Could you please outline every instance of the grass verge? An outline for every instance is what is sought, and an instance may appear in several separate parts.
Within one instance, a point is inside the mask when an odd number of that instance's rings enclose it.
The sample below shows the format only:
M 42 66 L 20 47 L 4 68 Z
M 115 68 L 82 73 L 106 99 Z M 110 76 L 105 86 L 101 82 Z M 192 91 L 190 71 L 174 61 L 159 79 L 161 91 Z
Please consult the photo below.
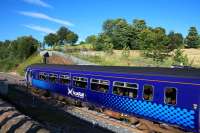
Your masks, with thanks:
M 160 63 L 159 64 L 154 61 L 150 58 L 146 58 L 142 56 L 137 52 L 133 53 L 128 57 L 123 57 L 120 52 L 122 51 L 114 51 L 114 53 L 113 54 L 109 54 L 102 52 L 94 52 L 93 50 L 93 54 L 91 51 L 87 53 L 75 52 L 71 53 L 72 55 L 84 60 L 86 60 L 93 63 L 106 66 L 153 66 L 166 67 L 170 67 L 172 63 L 172 59 L 171 58 L 167 58 L 164 62 Z
M 39 54 L 35 54 L 33 55 L 23 62 L 17 67 L 16 72 L 21 75 L 24 75 L 24 69 L 29 65 L 36 63 L 41 63 L 42 62 L 42 58 Z

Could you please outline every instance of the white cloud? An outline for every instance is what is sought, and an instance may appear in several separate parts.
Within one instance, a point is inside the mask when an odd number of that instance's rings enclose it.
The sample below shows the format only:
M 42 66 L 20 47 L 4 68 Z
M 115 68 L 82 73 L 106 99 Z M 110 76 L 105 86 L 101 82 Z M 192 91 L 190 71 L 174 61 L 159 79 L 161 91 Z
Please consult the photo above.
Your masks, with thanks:
M 36 12 L 32 12 L 20 11 L 19 13 L 22 15 L 36 18 L 48 20 L 53 22 L 68 26 L 72 26 L 75 25 L 66 20 L 63 20 L 51 17 L 45 14 Z
M 38 31 L 45 33 L 48 33 L 46 34 L 51 33 L 55 33 L 56 31 L 52 29 L 49 28 L 36 25 L 35 25 L 29 24 L 31 25 L 22 25 L 30 29 Z
M 23 0 L 24 2 L 35 5 L 44 7 L 49 8 L 54 8 L 52 6 L 48 4 L 41 0 Z

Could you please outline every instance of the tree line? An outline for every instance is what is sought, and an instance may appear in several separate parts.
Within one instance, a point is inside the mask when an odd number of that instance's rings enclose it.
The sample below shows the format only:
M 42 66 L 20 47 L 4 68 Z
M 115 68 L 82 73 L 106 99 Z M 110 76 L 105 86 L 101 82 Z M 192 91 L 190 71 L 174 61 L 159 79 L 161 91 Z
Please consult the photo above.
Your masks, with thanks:
M 9 70 L 16 66 L 23 61 L 29 57 L 34 53 L 36 52 L 40 44 L 39 41 L 31 36 L 21 36 L 23 37 L 18 37 L 18 38 L 14 40 L 10 40 L 0 41 L 0 70 Z
M 85 41 L 87 43 L 93 44 L 94 50 L 98 50 L 117 49 L 118 50 L 128 49 L 135 50 L 143 50 L 144 56 L 152 58 L 156 61 L 163 61 L 168 55 L 169 57 L 169 53 L 175 49 L 180 48 L 199 48 L 200 46 L 200 36 L 197 31 L 196 27 L 190 27 L 189 32 L 188 30 L 188 34 L 184 39 L 183 34 L 172 31 L 168 34 L 167 34 L 165 29 L 161 27 L 156 27 L 154 28 L 146 24 L 145 20 L 134 19 L 132 23 L 128 23 L 125 19 L 117 18 L 119 19 L 109 19 L 104 22 L 102 28 L 103 29 L 101 33 L 97 35 L 92 35 L 87 37 Z
M 130 49 L 141 49 L 141 50 L 148 46 L 147 42 L 148 43 L 152 43 L 154 44 L 159 43 L 162 45 L 167 46 L 168 49 L 175 49 L 179 47 L 193 48 L 197 48 L 200 47 L 200 36 L 197 31 L 196 27 L 192 27 L 188 30 L 188 34 L 184 39 L 183 34 L 172 31 L 168 34 L 167 34 L 165 29 L 161 27 L 157 27 L 155 28 L 151 27 L 146 24 L 145 20 L 140 20 L 136 19 L 130 24 L 124 19 L 118 18 L 120 19 L 111 19 L 107 20 L 104 22 L 102 27 L 103 31 L 98 35 L 92 35 L 87 37 L 85 41 L 87 43 L 92 43 L 97 50 L 101 50 L 104 46 L 105 44 L 110 43 L 112 44 L 114 49 L 122 49 L 126 46 L 130 47 Z
M 60 27 L 58 31 L 55 33 L 51 33 L 45 36 L 43 42 L 44 43 L 42 43 L 35 38 L 31 36 L 21 36 L 14 40 L 10 40 L 0 41 L 0 71 L 6 71 L 12 69 L 35 53 L 42 45 L 54 46 L 59 45 L 68 44 L 72 45 L 77 42 L 78 38 L 78 35 L 67 28 L 65 27 Z

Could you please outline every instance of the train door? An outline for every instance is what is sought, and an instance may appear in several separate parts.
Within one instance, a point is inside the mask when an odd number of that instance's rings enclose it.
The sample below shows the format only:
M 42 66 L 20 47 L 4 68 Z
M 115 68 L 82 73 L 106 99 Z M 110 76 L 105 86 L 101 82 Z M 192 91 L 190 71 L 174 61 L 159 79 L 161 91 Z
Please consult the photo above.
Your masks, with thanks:
M 95 77 L 91 77 L 90 80 L 90 89 L 87 90 L 87 99 L 88 101 L 100 106 L 104 105 L 104 102 L 108 96 L 109 92 L 110 82 L 109 80 L 104 78 L 105 77 L 93 76 Z

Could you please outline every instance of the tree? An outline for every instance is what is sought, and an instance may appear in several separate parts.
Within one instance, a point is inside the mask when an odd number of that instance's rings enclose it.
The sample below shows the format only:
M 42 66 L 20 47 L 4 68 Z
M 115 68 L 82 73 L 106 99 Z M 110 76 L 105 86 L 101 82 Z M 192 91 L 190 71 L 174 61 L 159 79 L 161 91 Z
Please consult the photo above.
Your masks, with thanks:
M 72 44 L 75 44 L 78 40 L 78 35 L 73 32 L 70 31 L 67 35 L 66 33 L 66 39 L 65 37 L 66 43 Z
M 127 58 L 130 56 L 130 48 L 128 46 L 124 46 L 122 53 L 122 57 Z
M 112 19 L 106 20 L 103 24 L 103 33 L 107 35 L 111 40 L 111 42 L 113 45 L 114 49 L 122 49 L 126 46 L 127 46 L 132 49 L 136 49 L 137 47 L 136 42 L 136 38 L 137 38 L 135 30 L 132 25 L 129 25 L 125 19 L 117 18 L 119 19 Z
M 84 41 L 80 41 L 79 45 L 80 43 L 81 45 L 86 43 Z
M 196 27 L 190 27 L 188 35 L 186 37 L 185 42 L 189 48 L 196 48 L 200 47 L 199 38 L 198 33 Z
M 36 52 L 39 45 L 39 41 L 34 38 L 31 36 L 21 36 L 23 37 L 19 37 L 15 40 L 7 40 L 3 42 L 1 42 L 0 47 L 0 67 L 1 71 L 6 71 L 10 70 L 14 67 L 16 67 L 19 63 L 23 61 L 29 57 L 34 53 Z
M 78 40 L 78 35 L 75 33 L 71 31 L 67 28 L 65 27 L 61 27 L 57 32 L 57 34 L 60 44 L 66 44 L 64 43 L 72 44 L 76 43 Z
M 143 19 L 139 20 L 141 19 L 134 19 L 133 22 L 133 26 L 137 32 L 141 32 L 143 30 L 147 28 L 147 26 L 145 20 L 141 20 Z
M 130 26 L 129 28 L 129 26 L 125 19 L 118 18 L 120 19 L 114 19 L 106 20 L 103 24 L 103 33 L 108 36 L 111 40 L 111 42 L 113 45 L 114 49 L 121 49 L 123 48 L 125 44 L 129 43 L 130 46 L 130 42 L 128 38 L 127 40 L 127 36 L 129 37 L 130 34 L 128 34 Z
M 183 46 L 183 37 L 181 33 L 176 33 L 172 31 L 168 34 L 169 40 L 169 48 L 172 50 L 180 47 Z
M 59 38 L 58 37 L 56 34 L 51 33 L 49 34 L 44 37 L 44 41 L 47 45 L 52 47 L 53 46 L 57 43 L 58 43 Z
M 92 35 L 88 36 L 85 40 L 85 42 L 91 44 L 95 44 L 97 39 L 97 36 L 95 35 Z
M 150 30 L 151 29 L 146 29 L 142 31 L 139 37 L 140 43 L 139 41 L 141 49 L 145 50 L 144 51 L 144 56 L 150 58 L 151 58 L 158 63 L 159 62 L 163 62 L 165 58 L 167 58 L 169 54 L 170 50 L 168 49 L 169 39 L 166 35 L 164 29 L 160 27 L 157 27 L 157 28 Z
M 138 49 L 138 47 L 136 43 L 136 40 L 137 36 L 134 28 L 131 26 L 127 24 L 128 25 L 124 25 L 122 26 L 115 32 L 116 36 L 117 39 L 116 39 L 118 43 L 117 44 L 115 47 L 118 49 L 123 49 L 125 47 L 129 47 L 131 49 Z
M 5 41 L 1 43 L 0 48 L 0 59 L 2 59 L 2 60 L 9 57 L 10 51 L 9 47 L 10 43 L 11 42 L 8 43 Z
M 182 50 L 180 48 L 176 49 L 176 51 L 174 53 L 173 58 L 172 56 L 173 61 L 173 65 L 188 65 L 189 63 L 187 55 L 184 55 Z
M 113 44 L 110 42 L 106 43 L 105 42 L 104 50 L 107 54 L 112 55 L 113 53 Z
M 64 27 L 59 27 L 61 28 L 57 31 L 57 35 L 59 40 L 61 44 L 65 44 L 64 43 L 66 40 L 66 35 L 71 32 L 69 29 L 63 26 Z
M 19 58 L 23 60 L 27 58 L 33 54 L 35 52 L 36 52 L 39 45 L 39 44 L 38 40 L 37 40 L 31 36 L 24 36 L 17 38 L 16 42 L 18 46 L 18 52 Z
M 107 47 L 106 45 L 108 45 L 112 44 L 111 41 L 111 39 L 108 35 L 104 34 L 100 34 L 97 38 L 97 40 L 95 44 L 93 44 L 93 48 L 98 51 L 104 50 L 105 52 Z
M 132 25 L 131 26 L 133 30 L 134 28 L 134 35 L 135 33 L 134 37 L 135 35 L 134 42 L 134 47 L 129 47 L 132 49 L 140 49 L 141 47 L 140 46 L 140 42 L 139 37 L 141 32 L 144 30 L 148 29 L 148 25 L 147 27 L 145 20 L 141 19 L 134 19 Z

